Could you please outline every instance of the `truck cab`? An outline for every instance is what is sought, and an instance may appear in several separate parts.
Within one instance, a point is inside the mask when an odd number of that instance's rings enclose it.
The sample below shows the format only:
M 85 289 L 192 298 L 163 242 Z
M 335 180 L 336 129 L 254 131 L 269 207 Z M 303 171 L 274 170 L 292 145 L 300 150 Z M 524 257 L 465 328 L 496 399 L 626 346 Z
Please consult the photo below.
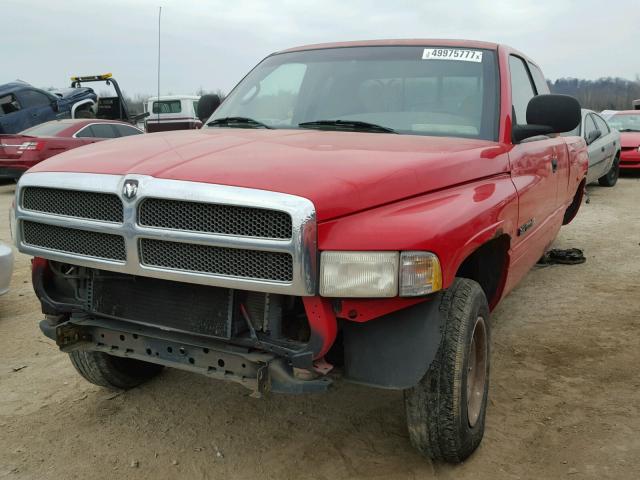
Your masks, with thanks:
M 145 130 L 150 133 L 163 131 L 197 129 L 201 127 L 202 123 L 197 115 L 199 96 L 185 95 L 171 95 L 173 96 L 150 97 L 145 104 L 145 112 L 149 113 L 145 120 Z

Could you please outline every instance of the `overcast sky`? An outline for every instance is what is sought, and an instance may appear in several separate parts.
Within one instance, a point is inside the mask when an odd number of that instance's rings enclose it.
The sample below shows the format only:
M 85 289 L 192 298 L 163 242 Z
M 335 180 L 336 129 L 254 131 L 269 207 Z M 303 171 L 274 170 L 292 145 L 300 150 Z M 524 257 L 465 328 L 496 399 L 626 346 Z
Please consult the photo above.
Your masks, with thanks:
M 267 1 L 217 0 L 1 0 L 0 5 L 0 84 L 19 78 L 40 87 L 67 87 L 70 75 L 112 72 L 128 95 L 156 92 L 158 5 L 162 5 L 161 93 L 193 93 L 198 89 L 229 91 L 246 72 L 269 53 L 292 46 L 318 42 L 386 38 L 466 38 L 506 43 L 526 53 L 539 63 L 548 78 L 575 77 L 594 79 L 605 76 L 617 76 L 633 80 L 640 71 L 640 6 L 638 0 L 422 0 L 417 1 L 329 0 L 316 1 L 274 0 Z

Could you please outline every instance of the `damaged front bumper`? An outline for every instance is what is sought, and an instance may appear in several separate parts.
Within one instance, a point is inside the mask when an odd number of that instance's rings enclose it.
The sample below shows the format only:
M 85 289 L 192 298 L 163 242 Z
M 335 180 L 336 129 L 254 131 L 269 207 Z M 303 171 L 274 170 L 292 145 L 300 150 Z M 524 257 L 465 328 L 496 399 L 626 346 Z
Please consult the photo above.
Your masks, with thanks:
M 63 352 L 69 352 L 77 350 L 105 352 L 110 355 L 140 360 L 201 374 L 215 379 L 232 381 L 261 394 L 272 392 L 293 394 L 318 393 L 326 391 L 332 383 L 330 378 L 324 377 L 307 380 L 296 378 L 293 367 L 287 359 L 271 353 L 255 351 L 249 348 L 228 344 L 211 339 L 175 332 L 168 332 L 158 329 L 115 320 L 85 317 L 71 320 L 56 324 L 50 318 L 40 322 L 40 328 L 46 336 L 54 340 Z

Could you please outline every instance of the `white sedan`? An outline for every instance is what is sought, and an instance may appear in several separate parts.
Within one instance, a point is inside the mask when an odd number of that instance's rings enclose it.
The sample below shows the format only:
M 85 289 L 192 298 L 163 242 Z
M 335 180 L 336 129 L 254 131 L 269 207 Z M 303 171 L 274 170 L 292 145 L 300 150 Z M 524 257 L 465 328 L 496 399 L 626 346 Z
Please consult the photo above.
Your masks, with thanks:
M 8 291 L 13 269 L 13 261 L 14 259 L 13 252 L 10 246 L 0 243 L 0 295 L 4 294 Z

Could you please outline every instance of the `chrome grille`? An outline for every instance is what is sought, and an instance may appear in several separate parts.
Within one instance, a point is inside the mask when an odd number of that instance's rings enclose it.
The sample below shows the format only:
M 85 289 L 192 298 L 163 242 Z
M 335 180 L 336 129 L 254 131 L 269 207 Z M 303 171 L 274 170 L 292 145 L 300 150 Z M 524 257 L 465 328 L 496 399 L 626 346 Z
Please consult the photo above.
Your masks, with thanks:
M 315 209 L 311 201 L 302 197 L 272 191 L 187 181 L 156 178 L 139 174 L 117 175 L 56 172 L 34 172 L 23 175 L 18 185 L 15 214 L 16 226 L 16 244 L 21 252 L 71 264 L 130 275 L 156 278 L 179 282 L 279 294 L 304 296 L 315 295 L 317 291 L 317 237 Z M 123 187 L 128 180 L 138 182 L 138 189 L 126 196 Z
M 123 223 L 123 204 L 117 195 L 113 194 L 61 189 L 40 187 L 26 187 L 22 193 L 22 205 L 23 209 L 46 213 L 66 216 L 119 223 Z
M 287 282 L 292 280 L 292 256 L 287 253 L 237 249 L 166 241 L 150 239 L 140 239 L 140 246 L 141 263 L 146 266 L 161 267 L 194 272 L 245 278 Z
M 123 237 L 117 235 L 87 231 L 27 221 L 22 221 L 23 241 L 27 245 L 90 257 L 121 261 L 126 261 L 126 251 Z
M 149 198 L 140 203 L 138 223 L 144 226 L 190 231 L 264 238 L 289 239 L 292 235 L 292 223 L 290 215 L 282 211 L 218 204 L 211 204 L 153 198 Z

